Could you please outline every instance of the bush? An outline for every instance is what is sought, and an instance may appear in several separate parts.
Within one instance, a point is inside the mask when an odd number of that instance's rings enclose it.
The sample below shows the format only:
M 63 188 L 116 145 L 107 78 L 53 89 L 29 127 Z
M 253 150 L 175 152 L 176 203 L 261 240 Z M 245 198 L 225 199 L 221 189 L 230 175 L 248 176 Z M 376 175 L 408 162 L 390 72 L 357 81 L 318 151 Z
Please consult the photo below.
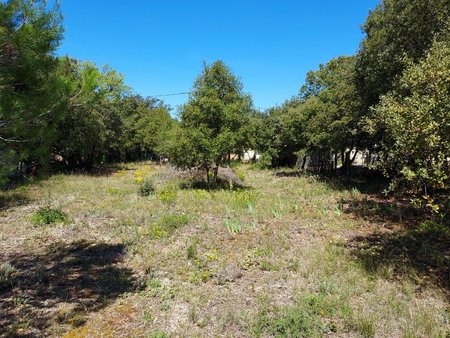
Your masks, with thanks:
M 67 218 L 67 214 L 62 211 L 59 209 L 53 209 L 49 207 L 42 207 L 44 208 L 40 208 L 35 214 L 34 213 L 31 219 L 32 223 L 36 224 L 37 225 L 44 225 L 54 223 L 63 222 L 68 219 Z
M 450 170 L 448 158 L 450 151 L 450 126 L 449 122 L 450 90 L 450 42 L 440 43 L 436 42 L 422 61 L 412 65 L 405 71 L 392 92 L 382 97 L 380 103 L 375 110 L 377 118 L 372 124 L 372 132 L 378 132 L 378 128 L 382 128 L 385 133 L 383 144 L 384 152 L 379 157 L 378 166 L 384 173 L 392 179 L 391 190 L 404 190 L 418 196 L 417 203 L 427 207 L 437 213 L 445 210 L 445 204 L 441 204 L 440 198 L 441 192 L 445 196 L 450 187 Z
M 147 179 L 141 184 L 138 191 L 139 195 L 143 197 L 147 196 L 152 195 L 155 193 L 155 189 L 153 181 Z

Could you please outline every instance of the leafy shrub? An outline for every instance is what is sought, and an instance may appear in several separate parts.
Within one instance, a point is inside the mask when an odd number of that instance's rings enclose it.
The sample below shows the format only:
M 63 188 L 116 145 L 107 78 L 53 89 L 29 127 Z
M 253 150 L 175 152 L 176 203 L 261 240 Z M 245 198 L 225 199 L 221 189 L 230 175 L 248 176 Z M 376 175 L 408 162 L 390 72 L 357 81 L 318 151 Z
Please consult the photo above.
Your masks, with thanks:
M 377 118 L 372 124 L 371 133 L 377 133 L 381 127 L 385 134 L 382 145 L 385 150 L 379 157 L 377 165 L 391 180 L 390 190 L 403 190 L 421 196 L 427 197 L 423 204 L 436 213 L 444 212 L 445 206 L 441 204 L 438 198 L 440 191 L 444 192 L 450 190 L 450 169 L 448 163 L 448 157 L 450 150 L 450 126 L 449 121 L 450 87 L 450 41 L 435 42 L 424 59 L 406 69 L 393 91 L 382 97 L 380 103 L 375 110 Z
M 140 188 L 139 186 L 138 194 L 143 197 L 151 195 L 155 193 L 155 189 L 153 181 L 146 179 L 145 181 L 141 183 Z
M 241 170 L 238 168 L 234 169 L 234 170 L 237 176 L 240 180 L 244 181 L 246 177 L 245 172 Z
M 41 207 L 36 213 L 32 215 L 31 219 L 32 223 L 36 224 L 37 225 L 44 225 L 54 223 L 63 222 L 67 220 L 67 214 L 62 211 L 59 209 L 55 209 L 48 207 Z

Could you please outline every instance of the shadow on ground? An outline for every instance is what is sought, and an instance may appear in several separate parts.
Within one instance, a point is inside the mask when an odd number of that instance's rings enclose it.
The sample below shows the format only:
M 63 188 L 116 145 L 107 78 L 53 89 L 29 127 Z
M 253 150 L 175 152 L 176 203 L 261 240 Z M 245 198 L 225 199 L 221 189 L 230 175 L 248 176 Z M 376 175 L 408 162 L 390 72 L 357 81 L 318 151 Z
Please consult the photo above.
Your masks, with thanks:
M 379 172 L 371 170 L 365 167 L 357 166 L 353 166 L 351 175 L 348 179 L 345 174 L 340 170 L 321 173 L 305 170 L 284 170 L 275 172 L 275 176 L 280 177 L 313 177 L 317 180 L 327 185 L 333 189 L 341 191 L 355 189 L 364 194 L 379 194 L 388 188 L 389 183 Z
M 390 233 L 373 233 L 366 236 L 357 236 L 350 240 L 348 244 L 352 253 L 368 272 L 373 273 L 378 273 L 383 270 L 390 269 L 393 277 L 401 277 L 406 275 L 419 277 L 425 281 L 430 282 L 442 289 L 448 298 L 450 294 L 450 237 L 441 231 L 427 230 L 420 231 L 406 231 Z
M 346 243 L 354 256 L 368 272 L 373 273 L 388 272 L 388 277 L 417 276 L 422 280 L 433 284 L 444 291 L 448 299 L 450 295 L 450 234 L 448 226 L 442 223 L 427 211 L 415 208 L 406 200 L 383 199 L 378 196 L 371 196 L 358 200 L 340 201 L 341 205 L 344 212 L 372 223 L 376 228 L 366 235 L 355 236 Z
M 359 199 L 340 199 L 339 204 L 344 213 L 351 214 L 357 217 L 373 223 L 377 223 L 389 227 L 395 224 L 401 224 L 409 228 L 416 228 L 423 220 L 433 216 L 429 214 L 429 211 L 417 208 L 416 208 L 406 199 L 401 199 L 385 198 L 379 195 L 369 195 Z
M 30 203 L 30 200 L 25 194 L 17 192 L 4 191 L 0 191 L 0 211 L 6 210 L 12 208 L 22 206 L 27 204 Z
M 113 175 L 119 171 L 132 171 L 135 169 L 128 168 L 120 164 L 111 163 L 113 164 L 96 165 L 88 169 L 84 168 L 68 168 L 64 166 L 54 166 L 52 169 L 51 174 L 75 174 L 96 177 L 108 177 Z
M 59 324 L 61 328 L 82 325 L 85 320 L 85 315 L 99 310 L 122 294 L 135 289 L 136 282 L 132 271 L 124 266 L 122 262 L 124 249 L 122 245 L 82 241 L 69 244 L 63 243 L 52 244 L 44 254 L 19 254 L 2 259 L 12 265 L 15 269 L 8 281 L 4 280 L 0 287 L 0 336 L 45 336 L 49 327 L 54 324 Z

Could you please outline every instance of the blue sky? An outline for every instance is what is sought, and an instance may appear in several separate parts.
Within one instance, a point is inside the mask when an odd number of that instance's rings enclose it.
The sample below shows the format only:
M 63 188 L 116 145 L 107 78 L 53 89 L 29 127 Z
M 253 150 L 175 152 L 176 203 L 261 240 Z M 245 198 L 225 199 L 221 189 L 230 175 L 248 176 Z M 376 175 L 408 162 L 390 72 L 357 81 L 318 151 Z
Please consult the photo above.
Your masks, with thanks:
M 212 62 L 219 59 L 224 61 L 243 82 L 245 91 L 251 94 L 256 107 L 267 108 L 280 103 L 298 93 L 308 71 L 338 55 L 350 55 L 357 51 L 362 35 L 360 27 L 364 22 L 369 10 L 374 8 L 380 0 L 318 0 L 314 1 L 298 0 L 140 0 L 62 0 L 65 34 L 58 54 L 92 61 L 100 66 L 106 63 L 125 76 L 125 81 L 136 93 L 146 96 L 175 93 L 188 91 L 201 70 L 203 61 Z M 160 98 L 175 108 L 187 100 L 186 95 Z

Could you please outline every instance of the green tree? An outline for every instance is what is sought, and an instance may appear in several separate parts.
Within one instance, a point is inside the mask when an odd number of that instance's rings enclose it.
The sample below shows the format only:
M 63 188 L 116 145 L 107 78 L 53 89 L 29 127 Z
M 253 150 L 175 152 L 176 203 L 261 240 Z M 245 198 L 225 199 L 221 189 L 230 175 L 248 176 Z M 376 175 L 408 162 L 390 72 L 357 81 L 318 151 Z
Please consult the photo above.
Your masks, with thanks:
M 144 98 L 134 95 L 123 98 L 122 118 L 124 123 L 124 150 L 126 154 L 126 159 L 131 160 L 139 160 L 151 158 L 161 158 L 167 155 L 167 146 L 169 139 L 171 130 L 177 122 L 170 116 L 169 109 L 162 101 L 152 98 Z
M 326 64 L 320 66 L 319 70 L 308 73 L 306 83 L 302 88 L 300 94 L 304 103 L 300 110 L 305 111 L 303 115 L 308 115 L 305 128 L 307 144 L 306 151 L 311 154 L 315 153 L 327 161 L 334 154 L 334 164 L 336 168 L 338 156 L 342 160 L 344 168 L 349 175 L 350 166 L 354 159 L 350 157 L 351 150 L 361 150 L 367 147 L 367 136 L 361 122 L 363 115 L 361 98 L 355 84 L 355 58 L 342 56 L 330 61 Z
M 424 56 L 427 50 L 431 47 L 434 37 L 447 29 L 450 15 L 450 6 L 448 0 L 382 0 L 380 4 L 370 13 L 363 27 L 366 36 L 362 42 L 360 50 L 357 56 L 358 84 L 361 94 L 365 99 L 367 107 L 377 104 L 381 95 L 388 93 L 392 88 L 395 82 L 411 62 L 415 62 Z
M 51 7 L 44 1 L 9 0 L 5 2 L 0 2 L 0 160 L 2 168 L 13 167 L 22 162 L 38 165 L 48 163 L 50 144 L 55 136 L 54 125 L 60 119 L 61 113 L 59 96 L 60 82 L 54 71 L 58 65 L 54 53 L 62 36 L 61 16 L 58 4 Z
M 122 138 L 123 130 L 123 122 L 120 114 L 121 102 L 128 89 L 123 83 L 123 76 L 106 66 L 101 71 L 93 63 L 81 62 L 68 58 L 64 58 L 60 60 L 59 74 L 64 82 L 64 103 L 64 117 L 56 127 L 57 137 L 52 145 L 53 152 L 62 157 L 68 167 L 90 168 L 93 164 L 109 157 L 118 157 L 123 148 Z
M 172 143 L 170 157 L 172 162 L 181 167 L 188 167 L 201 166 L 205 171 L 209 185 L 209 174 L 212 168 L 214 181 L 216 181 L 220 164 L 231 153 L 241 153 L 249 144 L 248 127 L 250 123 L 251 101 L 250 97 L 243 93 L 241 83 L 225 64 L 221 61 L 217 61 L 210 65 L 204 65 L 202 73 L 196 80 L 188 102 L 181 109 L 181 129 L 174 133 L 179 143 Z
M 424 59 L 410 66 L 404 73 L 393 91 L 382 97 L 380 103 L 375 110 L 376 117 L 374 131 L 381 124 L 386 134 L 382 141 L 385 151 L 380 154 L 379 166 L 392 180 L 391 188 L 395 189 L 402 188 L 410 192 L 427 196 L 440 191 L 448 191 L 450 187 L 450 47 L 449 38 L 435 43 Z M 437 207 L 436 203 L 430 205 Z

